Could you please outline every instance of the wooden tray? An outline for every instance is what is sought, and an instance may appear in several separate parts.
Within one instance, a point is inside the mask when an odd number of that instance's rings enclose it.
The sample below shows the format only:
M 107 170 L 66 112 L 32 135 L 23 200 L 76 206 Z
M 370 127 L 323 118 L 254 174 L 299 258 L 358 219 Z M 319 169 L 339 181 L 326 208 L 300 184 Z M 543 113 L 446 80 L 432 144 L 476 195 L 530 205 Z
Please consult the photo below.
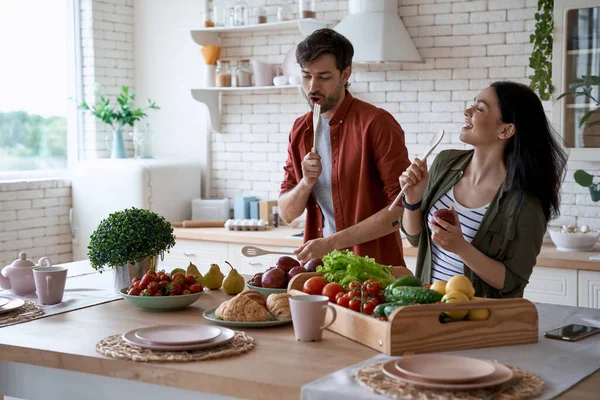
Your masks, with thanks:
M 335 305 L 337 316 L 336 321 L 327 329 L 386 354 L 395 356 L 407 353 L 420 353 L 469 349 L 531 343 L 538 343 L 538 316 L 536 307 L 527 300 L 519 298 L 512 299 L 492 299 L 466 303 L 417 305 L 400 307 L 391 314 L 387 322 Z M 443 323 L 439 322 L 439 314 L 444 311 L 454 311 L 486 308 L 490 310 L 490 317 L 484 321 L 462 321 Z M 323 276 L 318 272 L 297 274 L 290 282 L 287 290 L 294 295 L 305 294 L 301 291 L 305 281 L 314 276 Z

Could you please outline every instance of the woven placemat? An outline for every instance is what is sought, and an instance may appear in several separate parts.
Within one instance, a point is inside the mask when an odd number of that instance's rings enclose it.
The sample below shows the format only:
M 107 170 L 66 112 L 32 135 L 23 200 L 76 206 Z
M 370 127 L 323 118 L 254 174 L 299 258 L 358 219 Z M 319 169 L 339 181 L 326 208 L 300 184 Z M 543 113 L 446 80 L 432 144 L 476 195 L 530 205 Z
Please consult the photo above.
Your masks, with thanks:
M 122 338 L 121 334 L 109 336 L 97 343 L 96 347 L 96 351 L 103 355 L 115 358 L 130 360 L 138 362 L 182 362 L 203 361 L 224 358 L 242 354 L 251 350 L 256 346 L 253 338 L 244 332 L 237 331 L 232 339 L 228 343 L 214 347 L 192 351 L 160 351 L 147 349 L 127 343 Z
M 35 303 L 30 301 L 25 300 L 25 304 L 22 306 L 14 310 L 0 315 L 0 327 L 2 327 L 14 324 L 31 320 L 45 314 L 45 311 L 41 308 Z
M 392 378 L 386 375 L 382 370 L 383 363 L 378 363 L 363 368 L 357 371 L 354 377 L 362 386 L 367 388 L 376 393 L 396 399 L 419 400 L 435 400 L 450 399 L 477 400 L 489 395 L 498 390 L 499 386 L 493 386 L 489 388 L 466 391 L 456 391 L 434 390 L 419 388 Z M 513 371 L 515 375 L 521 378 L 519 383 L 494 397 L 495 400 L 516 400 L 529 399 L 537 396 L 542 393 L 544 387 L 544 383 L 542 379 L 536 375 L 527 371 L 505 364 L 504 365 Z

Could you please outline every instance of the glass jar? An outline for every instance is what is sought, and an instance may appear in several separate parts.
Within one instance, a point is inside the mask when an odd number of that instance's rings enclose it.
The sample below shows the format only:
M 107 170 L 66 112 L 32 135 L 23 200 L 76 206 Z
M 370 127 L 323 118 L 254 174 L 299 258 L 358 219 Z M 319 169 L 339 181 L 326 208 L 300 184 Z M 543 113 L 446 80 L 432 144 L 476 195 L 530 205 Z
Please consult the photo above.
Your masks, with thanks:
M 225 60 L 217 60 L 217 66 L 215 72 L 215 87 L 232 87 L 232 75 L 230 66 L 230 62 Z
M 248 87 L 252 86 L 252 69 L 250 64 L 250 60 L 244 59 L 238 62 L 236 69 L 236 87 Z
M 286 21 L 295 19 L 294 4 L 293 2 L 289 2 L 286 4 L 284 4 L 278 7 L 277 12 L 277 17 L 278 21 Z
M 222 27 L 227 26 L 229 18 L 229 8 L 226 0 L 214 0 L 213 5 L 213 15 L 214 19 L 213 19 L 215 26 Z
M 143 158 L 153 158 L 154 142 L 154 133 L 151 128 L 149 123 L 146 123 L 143 131 L 140 131 L 137 124 L 134 127 L 134 131 L 129 134 L 133 137 L 134 153 L 134 158 L 138 159 Z
M 248 25 L 249 6 L 247 1 L 243 0 L 239 0 L 235 3 L 234 7 L 233 18 L 233 26 L 241 26 Z
M 315 0 L 299 0 L 298 3 L 299 7 L 299 11 L 298 18 L 301 19 L 312 18 L 316 18 L 316 7 Z
M 267 14 L 266 10 L 262 7 L 258 7 L 257 12 L 257 22 L 258 24 L 262 24 L 267 23 Z

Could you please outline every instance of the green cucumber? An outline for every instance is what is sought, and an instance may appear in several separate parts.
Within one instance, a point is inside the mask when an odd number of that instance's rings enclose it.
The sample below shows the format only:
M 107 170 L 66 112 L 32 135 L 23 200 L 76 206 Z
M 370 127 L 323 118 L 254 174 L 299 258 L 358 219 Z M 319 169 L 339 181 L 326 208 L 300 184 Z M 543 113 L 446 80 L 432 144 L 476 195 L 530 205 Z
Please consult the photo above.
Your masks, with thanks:
M 422 287 L 422 284 L 419 278 L 409 275 L 399 278 L 391 284 L 387 286 L 384 292 L 384 298 L 386 302 L 392 302 L 395 300 L 392 295 L 392 290 L 396 287 L 404 286 L 409 287 Z
M 392 289 L 391 295 L 391 299 L 397 302 L 399 301 L 406 302 L 409 304 L 428 304 L 435 303 L 442 300 L 443 295 L 435 291 L 429 289 L 418 287 L 414 287 L 400 286 Z
M 377 305 L 374 310 L 374 315 L 381 317 L 385 316 L 384 310 L 385 308 L 389 303 L 383 303 L 378 305 Z
M 415 303 L 404 301 L 396 301 L 398 302 L 389 303 L 385 303 L 384 313 L 386 317 L 389 317 L 394 310 L 399 307 L 410 305 Z

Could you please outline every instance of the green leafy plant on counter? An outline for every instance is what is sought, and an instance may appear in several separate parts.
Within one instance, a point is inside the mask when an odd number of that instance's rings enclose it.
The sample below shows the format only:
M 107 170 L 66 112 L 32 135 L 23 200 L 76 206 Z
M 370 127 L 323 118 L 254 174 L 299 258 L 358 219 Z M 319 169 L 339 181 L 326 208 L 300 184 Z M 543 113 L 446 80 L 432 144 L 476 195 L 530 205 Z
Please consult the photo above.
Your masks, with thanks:
M 581 186 L 589 188 L 591 199 L 595 202 L 600 201 L 600 180 L 594 183 L 594 177 L 600 178 L 600 175 L 592 175 L 582 170 L 577 170 L 574 174 L 574 178 L 577 183 Z
M 144 108 L 135 108 L 135 94 L 129 91 L 128 86 L 122 86 L 121 92 L 116 99 L 118 107 L 113 107 L 108 98 L 102 95 L 99 100 L 96 101 L 95 105 L 90 106 L 84 101 L 80 104 L 79 108 L 90 112 L 96 117 L 114 129 L 120 129 L 127 125 L 133 127 L 136 122 L 148 116 L 145 111 L 152 109 L 156 111 L 160 109 L 153 100 L 148 99 L 148 107 Z
M 336 249 L 322 258 L 323 262 L 323 266 L 317 267 L 317 271 L 325 273 L 324 278 L 330 282 L 336 282 L 340 284 L 347 290 L 349 285 L 352 281 L 358 281 L 363 282 L 369 279 L 377 281 L 383 289 L 395 281 L 391 267 L 378 264 L 373 259 L 366 256 L 361 257 L 348 250 L 341 251 Z
M 537 92 L 542 100 L 549 100 L 550 96 L 554 89 L 552 83 L 552 61 L 553 39 L 552 33 L 554 26 L 553 14 L 554 0 L 538 0 L 538 5 L 536 15 L 535 13 L 536 24 L 534 33 L 530 37 L 530 41 L 534 46 L 532 53 L 529 59 L 529 66 L 533 69 L 534 74 L 529 76 L 531 89 Z
M 131 208 L 111 213 L 106 219 L 102 220 L 97 228 L 91 236 L 90 243 L 88 247 L 90 263 L 93 268 L 101 272 L 107 267 L 113 267 L 122 266 L 128 263 L 133 264 L 147 257 L 154 257 L 167 251 L 175 245 L 175 238 L 171 224 L 162 217 L 155 213 L 144 209 Z

